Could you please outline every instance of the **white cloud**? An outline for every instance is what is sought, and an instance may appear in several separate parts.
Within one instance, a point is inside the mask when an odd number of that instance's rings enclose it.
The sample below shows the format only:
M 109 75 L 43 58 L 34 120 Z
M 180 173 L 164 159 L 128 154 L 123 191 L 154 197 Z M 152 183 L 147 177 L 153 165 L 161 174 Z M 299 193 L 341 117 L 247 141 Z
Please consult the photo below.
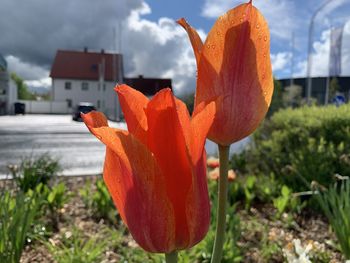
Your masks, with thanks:
M 8 69 L 10 72 L 14 72 L 23 79 L 31 81 L 43 78 L 49 76 L 49 71 L 46 69 L 40 66 L 30 63 L 22 61 L 21 59 L 12 55 L 10 55 L 5 57 L 6 60 L 8 64 Z
M 254 4 L 260 11 L 264 16 L 268 22 L 270 30 L 272 36 L 282 39 L 286 39 L 290 40 L 291 36 L 291 32 L 295 31 L 297 29 L 300 22 L 300 13 L 296 14 L 295 10 L 295 3 L 292 1 L 270 0 L 264 1 L 254 1 Z M 206 0 L 202 10 L 202 16 L 209 18 L 216 18 L 221 15 L 228 10 L 243 2 L 242 1 L 236 0 Z M 248 1 L 244 1 L 245 3 Z
M 273 71 L 277 71 L 284 70 L 282 71 L 290 70 L 286 68 L 289 66 L 290 66 L 291 61 L 291 57 L 292 57 L 290 52 L 280 52 L 276 54 L 271 54 L 271 59 L 272 67 Z
M 123 52 L 125 56 L 126 66 L 125 70 L 127 75 L 132 76 L 142 74 L 146 77 L 157 77 L 172 78 L 173 82 L 173 88 L 177 94 L 184 93 L 195 90 L 195 78 L 196 64 L 193 52 L 187 34 L 184 29 L 173 20 L 168 18 L 160 18 L 156 23 L 143 18 L 142 15 L 152 12 L 148 5 L 144 3 L 143 7 L 133 11 L 127 20 L 125 30 L 122 38 L 125 43 L 123 43 Z M 204 32 L 200 30 L 199 33 L 203 36 Z
M 350 47 L 349 42 L 350 44 L 350 20 L 344 27 L 343 37 L 342 54 L 342 75 L 346 76 L 350 76 Z
M 314 51 L 312 57 L 312 63 L 311 76 L 315 77 L 326 76 L 328 75 L 329 65 L 330 36 L 330 30 L 326 30 L 322 32 L 320 39 L 313 44 Z M 341 75 L 346 76 L 350 76 L 350 48 L 348 44 L 350 41 L 350 22 L 345 25 L 343 33 L 342 56 L 342 70 Z M 307 60 L 299 61 L 296 67 L 297 69 L 295 76 L 300 77 L 305 77 L 307 73 Z

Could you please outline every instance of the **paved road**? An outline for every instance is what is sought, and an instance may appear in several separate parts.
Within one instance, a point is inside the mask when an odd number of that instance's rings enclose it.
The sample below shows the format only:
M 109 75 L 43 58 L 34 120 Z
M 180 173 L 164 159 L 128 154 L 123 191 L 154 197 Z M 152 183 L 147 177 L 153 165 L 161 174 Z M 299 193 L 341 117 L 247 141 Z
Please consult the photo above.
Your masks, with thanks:
M 8 173 L 7 168 L 8 163 L 18 164 L 22 158 L 31 155 L 35 156 L 45 153 L 49 153 L 53 156 L 59 158 L 61 164 L 63 168 L 63 174 L 68 175 L 92 174 L 101 172 L 104 158 L 105 148 L 95 137 L 90 134 L 84 124 L 80 122 L 75 122 L 71 120 L 71 116 L 65 115 L 26 115 L 24 116 L 18 115 L 16 116 L 0 116 L 0 174 L 2 177 Z M 127 126 L 123 123 L 118 124 L 110 122 L 110 126 L 124 128 Z
M 71 116 L 65 115 L 19 115 L 15 116 L 0 116 L 0 178 L 3 178 L 8 173 L 7 164 L 19 164 L 22 158 L 32 155 L 35 156 L 45 153 L 49 153 L 53 156 L 59 159 L 62 166 L 64 175 L 81 175 L 101 173 L 103 165 L 105 150 L 104 145 L 98 141 L 95 137 L 90 134 L 84 124 L 80 122 L 75 122 L 71 120 Z M 216 146 L 212 143 L 208 141 L 206 145 L 208 154 L 216 154 Z M 232 146 L 231 151 L 238 151 L 246 144 L 247 140 Z M 110 122 L 110 126 L 126 129 L 125 123 L 120 123 Z

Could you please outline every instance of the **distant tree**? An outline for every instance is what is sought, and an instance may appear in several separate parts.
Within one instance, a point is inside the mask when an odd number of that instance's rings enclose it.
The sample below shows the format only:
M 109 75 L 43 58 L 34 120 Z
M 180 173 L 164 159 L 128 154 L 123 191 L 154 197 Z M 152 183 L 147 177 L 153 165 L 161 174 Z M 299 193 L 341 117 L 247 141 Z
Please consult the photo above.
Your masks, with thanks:
M 332 101 L 334 97 L 335 97 L 337 93 L 340 89 L 340 84 L 339 86 L 338 78 L 335 77 L 331 79 L 329 87 L 329 99 Z
M 285 91 L 283 95 L 283 101 L 285 106 L 288 107 L 297 107 L 301 105 L 302 103 L 302 87 L 297 85 L 293 85 L 291 86 L 285 87 Z
M 181 95 L 181 100 L 185 103 L 190 114 L 192 114 L 194 107 L 194 93 L 188 93 L 186 94 L 182 96 Z
M 24 80 L 15 73 L 11 73 L 11 79 L 16 83 L 17 87 L 17 91 L 18 99 L 23 100 L 34 100 L 35 98 L 35 97 L 29 90 L 27 86 L 24 82 Z
M 274 78 L 274 89 L 271 103 L 267 115 L 270 116 L 271 116 L 280 109 L 283 108 L 283 98 L 282 85 L 280 81 Z

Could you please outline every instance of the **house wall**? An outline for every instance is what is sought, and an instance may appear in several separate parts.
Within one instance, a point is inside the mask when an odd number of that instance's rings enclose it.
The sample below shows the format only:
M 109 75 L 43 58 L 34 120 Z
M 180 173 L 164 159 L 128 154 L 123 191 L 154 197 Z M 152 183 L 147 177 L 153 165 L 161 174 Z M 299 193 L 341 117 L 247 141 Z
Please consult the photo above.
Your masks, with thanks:
M 104 84 L 105 88 L 100 88 L 99 81 L 87 80 L 59 79 L 52 79 L 52 97 L 54 101 L 64 101 L 71 105 L 70 106 L 67 112 L 72 112 L 75 106 L 82 102 L 86 102 L 93 103 L 99 110 L 104 112 L 109 118 L 115 120 L 119 120 L 120 110 L 119 101 L 116 92 L 114 91 L 115 83 L 110 81 L 105 81 Z M 71 89 L 67 90 L 65 87 L 65 82 L 71 82 Z M 83 82 L 88 83 L 88 89 L 83 91 L 82 84 Z
M 44 114 L 66 114 L 70 113 L 66 102 L 64 101 L 43 101 L 19 100 L 18 102 L 24 103 L 25 105 L 25 113 Z

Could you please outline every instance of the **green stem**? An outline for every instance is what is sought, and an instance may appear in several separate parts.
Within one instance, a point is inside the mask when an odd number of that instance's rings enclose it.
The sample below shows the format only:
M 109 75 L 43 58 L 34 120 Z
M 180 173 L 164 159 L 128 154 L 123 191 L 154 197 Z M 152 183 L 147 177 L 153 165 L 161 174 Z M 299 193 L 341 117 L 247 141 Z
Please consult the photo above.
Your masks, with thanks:
M 230 145 L 226 146 L 218 145 L 219 149 L 220 173 L 219 181 L 218 198 L 217 215 L 216 228 L 216 232 L 213 251 L 211 261 L 211 263 L 217 263 L 221 262 L 223 247 L 225 238 L 226 220 L 226 215 L 228 188 L 228 171 L 229 155 L 229 151 Z
M 166 263 L 177 263 L 178 261 L 178 253 L 179 252 L 175 251 L 170 253 L 165 253 L 165 257 Z

